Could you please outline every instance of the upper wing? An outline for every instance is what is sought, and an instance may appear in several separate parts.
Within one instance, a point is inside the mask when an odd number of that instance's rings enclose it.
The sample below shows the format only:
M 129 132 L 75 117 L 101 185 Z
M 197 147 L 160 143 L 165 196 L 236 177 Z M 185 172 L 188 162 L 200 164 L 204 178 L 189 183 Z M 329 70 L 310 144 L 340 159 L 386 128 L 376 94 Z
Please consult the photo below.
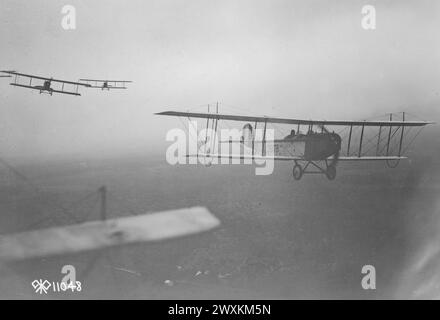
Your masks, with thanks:
M 1 72 L 13 75 L 19 76 L 26 77 L 34 79 L 45 80 L 49 80 L 53 82 L 58 82 L 68 84 L 86 86 L 86 87 L 90 86 L 90 85 L 78 82 L 74 82 L 70 81 L 56 79 L 38 76 L 28 74 L 18 73 L 14 71 L 1 71 Z
M 79 79 L 79 81 L 96 82 L 102 82 L 102 83 L 106 82 L 110 82 L 115 83 L 115 82 L 120 83 L 131 83 L 134 81 L 122 80 L 105 80 L 89 79 Z
M 181 117 L 210 119 L 227 120 L 237 121 L 256 122 L 274 123 L 283 124 L 315 125 L 334 126 L 381 126 L 385 127 L 396 126 L 424 126 L 428 124 L 432 124 L 434 122 L 420 121 L 358 121 L 336 120 L 312 120 L 296 119 L 282 118 L 266 117 L 246 116 L 210 113 L 196 113 L 188 112 L 166 111 L 164 112 L 156 113 L 156 115 L 161 115 Z

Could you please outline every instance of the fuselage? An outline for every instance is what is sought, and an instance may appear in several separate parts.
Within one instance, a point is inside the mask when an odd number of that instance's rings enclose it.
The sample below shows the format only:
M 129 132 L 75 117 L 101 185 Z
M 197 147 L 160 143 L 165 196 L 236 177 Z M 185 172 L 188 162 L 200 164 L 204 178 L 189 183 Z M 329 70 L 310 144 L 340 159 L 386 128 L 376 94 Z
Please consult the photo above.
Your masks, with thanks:
M 275 154 L 280 155 L 301 157 L 309 161 L 315 161 L 324 160 L 339 153 L 341 146 L 341 137 L 335 133 L 310 133 L 306 134 L 298 134 L 294 136 L 290 136 L 282 140 L 277 140 L 274 145 L 275 149 Z

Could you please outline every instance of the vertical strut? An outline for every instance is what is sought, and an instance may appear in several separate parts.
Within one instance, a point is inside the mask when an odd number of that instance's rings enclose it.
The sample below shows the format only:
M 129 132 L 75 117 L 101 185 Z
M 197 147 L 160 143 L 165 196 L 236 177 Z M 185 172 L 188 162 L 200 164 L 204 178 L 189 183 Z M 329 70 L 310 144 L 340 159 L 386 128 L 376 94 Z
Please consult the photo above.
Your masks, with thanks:
M 350 128 L 349 137 L 347 151 L 347 156 L 349 156 L 350 146 L 351 142 L 352 134 L 353 125 L 350 125 Z
M 228 149 L 229 151 L 228 150 L 230 157 L 229 155 L 229 160 L 232 161 L 232 139 L 230 136 L 229 141 L 229 145 Z M 230 164 L 233 162 L 229 163 Z
M 265 156 L 266 154 L 266 132 L 267 124 L 267 120 L 265 120 L 264 130 L 263 133 L 263 137 L 262 152 L 262 156 Z
M 254 157 L 255 147 L 255 139 L 257 127 L 258 122 L 256 120 L 255 122 L 253 135 L 252 146 L 252 157 Z
M 214 138 L 213 136 L 215 124 L 215 118 L 213 118 L 212 121 L 210 136 L 211 139 L 210 144 L 210 153 L 212 153 L 213 146 L 213 142 Z M 218 109 L 218 105 L 217 103 L 217 107 Z
M 389 155 L 389 148 L 391 136 L 392 126 L 390 125 L 388 136 L 387 145 L 386 157 L 387 156 Z M 392 114 L 390 114 L 390 121 L 392 121 Z
M 399 148 L 398 156 L 400 157 L 401 156 L 401 152 L 403 140 L 404 134 L 404 126 L 402 123 L 401 134 Z M 405 112 L 402 113 L 402 119 L 404 123 L 405 120 Z
M 379 148 L 381 135 L 382 125 L 379 128 L 379 132 L 378 137 L 376 151 L 376 156 L 380 155 L 379 154 Z
M 217 149 L 215 150 L 215 154 L 219 153 L 218 152 L 218 145 L 216 146 L 217 135 L 218 119 L 218 117 L 216 117 L 215 122 L 215 126 L 214 135 L 213 148 L 212 146 L 213 150 L 215 147 L 217 147 Z M 217 101 L 216 109 L 216 113 L 218 116 L 218 103 Z
M 206 155 L 206 147 L 208 136 L 209 120 L 209 116 L 208 114 L 206 125 L 205 140 L 205 149 L 204 151 Z M 208 113 L 209 115 L 210 108 L 209 103 L 208 106 Z
M 362 145 L 363 141 L 364 129 L 365 125 L 362 125 L 362 129 L 361 133 L 360 142 L 359 146 L 358 157 L 361 157 Z

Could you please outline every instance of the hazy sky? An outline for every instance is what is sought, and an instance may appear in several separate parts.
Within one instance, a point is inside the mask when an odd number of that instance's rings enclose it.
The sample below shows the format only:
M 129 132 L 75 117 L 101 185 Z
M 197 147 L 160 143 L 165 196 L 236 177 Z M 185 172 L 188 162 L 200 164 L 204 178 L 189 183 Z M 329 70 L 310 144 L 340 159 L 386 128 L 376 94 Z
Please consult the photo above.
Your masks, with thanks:
M 0 139 L 1 153 L 4 157 L 110 153 L 120 154 L 139 151 L 159 152 L 164 149 L 166 130 L 181 124 L 176 120 L 153 116 L 153 112 L 169 109 L 191 107 L 218 101 L 245 109 L 256 114 L 326 119 L 361 119 L 401 110 L 419 114 L 421 118 L 437 120 L 437 105 L 440 98 L 440 1 L 325 1 L 268 1 L 209 1 L 205 0 L 143 1 L 39 1 L 0 0 L 0 68 L 70 80 L 83 77 L 127 79 L 135 81 L 127 91 L 82 90 L 83 97 L 39 95 L 37 91 L 8 86 L 8 79 L 0 79 Z M 377 12 L 377 29 L 367 31 L 361 28 L 361 7 L 366 4 L 375 5 Z M 77 16 L 77 30 L 64 31 L 61 26 L 61 8 L 67 4 L 74 5 Z

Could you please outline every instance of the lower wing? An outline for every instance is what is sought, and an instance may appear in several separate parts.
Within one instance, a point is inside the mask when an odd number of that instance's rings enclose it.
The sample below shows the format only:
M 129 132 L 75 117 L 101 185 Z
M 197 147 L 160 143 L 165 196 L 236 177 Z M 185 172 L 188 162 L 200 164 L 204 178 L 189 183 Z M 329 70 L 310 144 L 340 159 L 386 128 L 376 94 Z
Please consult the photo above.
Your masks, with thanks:
M 10 83 L 10 85 L 15 86 L 31 89 L 42 91 L 53 92 L 55 93 L 66 94 L 70 95 L 81 96 L 81 94 L 74 92 L 57 90 L 51 89 L 52 90 L 47 90 L 41 87 L 35 86 L 24 85 L 15 83 Z
M 127 87 L 122 87 L 110 86 L 106 87 L 100 86 L 99 86 L 92 85 L 88 87 L 91 88 L 106 89 L 127 89 Z
M 214 154 L 201 153 L 197 154 L 190 154 L 185 157 L 195 158 L 199 157 L 199 158 L 236 159 L 249 159 L 266 160 L 289 161 L 307 161 L 304 157 L 296 156 L 272 156 L 268 155 L 266 156 L 256 155 L 252 155 L 230 154 L 232 155 L 224 154 Z M 339 157 L 338 160 L 341 161 L 381 161 L 398 160 L 407 159 L 407 157 L 397 156 L 362 156 L 360 157 Z M 328 160 L 334 160 L 331 156 Z

